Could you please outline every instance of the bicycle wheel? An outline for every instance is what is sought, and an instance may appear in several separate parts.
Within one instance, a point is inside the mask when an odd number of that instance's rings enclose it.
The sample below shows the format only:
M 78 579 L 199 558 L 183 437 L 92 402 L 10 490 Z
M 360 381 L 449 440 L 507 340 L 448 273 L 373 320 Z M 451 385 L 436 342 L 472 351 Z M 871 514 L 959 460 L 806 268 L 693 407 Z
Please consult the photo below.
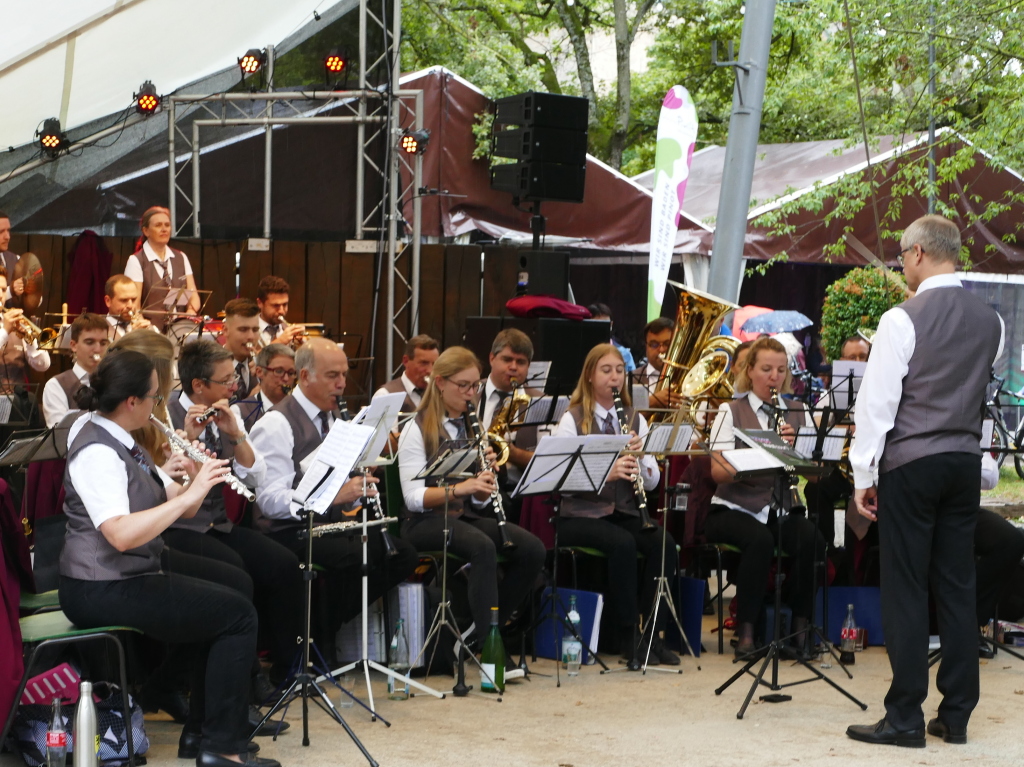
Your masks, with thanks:
M 991 445 L 995 449 L 999 449 L 1001 452 L 996 452 L 992 455 L 996 461 L 997 465 L 1001 468 L 1006 460 L 1008 453 L 1001 450 L 1011 448 L 1012 442 L 1009 433 L 1001 418 L 995 418 L 992 433 Z M 1019 474 L 1024 468 L 1019 462 L 1017 470 Z M 1021 460 L 1015 456 L 1016 462 Z
M 1018 453 L 1015 453 L 1013 457 L 1015 470 L 1019 478 L 1024 479 L 1024 457 Z M 1024 438 L 1024 423 L 1023 421 L 1017 430 L 1012 447 L 1015 449 L 1019 449 L 1021 444 L 1021 439 Z

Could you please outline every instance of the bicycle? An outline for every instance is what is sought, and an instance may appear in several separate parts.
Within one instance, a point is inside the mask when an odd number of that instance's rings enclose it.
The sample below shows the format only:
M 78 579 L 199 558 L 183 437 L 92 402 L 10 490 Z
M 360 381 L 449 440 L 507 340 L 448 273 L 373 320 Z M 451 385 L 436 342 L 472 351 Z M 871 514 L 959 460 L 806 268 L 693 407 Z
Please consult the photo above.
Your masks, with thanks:
M 993 453 L 997 463 L 1001 468 L 1007 456 L 1013 453 L 1015 472 L 1024 481 L 1024 456 L 1019 453 L 1021 447 L 1024 443 L 1024 419 L 1020 419 L 1015 431 L 1011 432 L 1002 413 L 1005 406 L 1000 399 L 1003 395 L 1017 399 L 1019 404 L 1009 407 L 1020 407 L 1020 402 L 1024 400 L 1024 394 L 1011 392 L 1003 388 L 1006 379 L 993 374 L 991 381 L 996 385 L 992 396 L 985 404 L 985 418 L 993 421 L 992 443 Z

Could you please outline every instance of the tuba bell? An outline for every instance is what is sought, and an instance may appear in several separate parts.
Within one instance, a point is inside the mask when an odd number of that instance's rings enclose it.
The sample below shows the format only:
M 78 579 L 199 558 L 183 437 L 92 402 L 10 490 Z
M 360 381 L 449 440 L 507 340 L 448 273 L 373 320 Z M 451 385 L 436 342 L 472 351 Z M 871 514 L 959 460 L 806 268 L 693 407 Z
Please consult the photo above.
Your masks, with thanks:
M 687 373 L 681 385 L 681 395 L 689 400 L 690 419 L 696 425 L 700 425 L 699 415 L 702 411 L 706 413 L 720 404 L 733 398 L 734 392 L 732 381 L 732 362 L 740 340 L 729 336 L 716 336 L 708 341 L 703 354 Z M 710 419 L 705 418 L 703 429 L 705 434 L 710 426 Z

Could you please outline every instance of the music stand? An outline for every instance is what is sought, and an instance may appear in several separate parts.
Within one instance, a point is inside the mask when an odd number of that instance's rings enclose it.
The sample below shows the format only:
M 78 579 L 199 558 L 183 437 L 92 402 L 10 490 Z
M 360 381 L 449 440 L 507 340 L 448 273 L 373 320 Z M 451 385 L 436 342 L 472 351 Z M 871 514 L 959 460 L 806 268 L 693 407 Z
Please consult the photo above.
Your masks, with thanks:
M 792 649 L 787 642 L 797 635 L 781 636 L 782 546 L 776 545 L 773 641 L 765 646 L 733 661 L 744 662 L 744 666 L 714 692 L 718 696 L 760 661 L 761 665 L 737 714 L 737 719 L 742 719 L 755 691 L 761 684 L 774 691 L 817 680 L 824 681 L 864 710 L 868 707 L 861 702 Z M 763 448 L 755 448 L 775 459 L 770 468 L 745 468 L 735 472 L 735 479 L 739 480 L 766 477 L 774 478 L 774 488 L 770 503 L 778 517 L 780 529 L 786 510 L 784 500 L 791 476 L 820 476 L 826 469 L 798 457 L 787 444 L 785 448 L 773 444 L 770 451 Z M 778 680 L 779 662 L 784 657 L 795 661 L 814 674 L 812 678 L 781 684 Z M 769 440 L 768 435 L 779 436 L 772 432 L 735 430 L 738 437 Z M 791 696 L 774 693 L 761 697 L 766 702 L 782 702 L 791 700 Z M 771 681 L 767 682 L 763 679 L 770 663 L 772 667 Z M 754 455 L 754 459 L 761 459 L 761 455 Z M 713 461 L 716 455 L 711 451 Z
M 517 486 L 513 491 L 512 496 L 552 494 L 554 501 L 555 535 L 552 587 L 548 597 L 549 612 L 538 619 L 538 624 L 547 618 L 551 619 L 554 653 L 558 653 L 557 626 L 559 622 L 590 654 L 602 667 L 602 674 L 610 670 L 567 618 L 568 611 L 558 594 L 558 546 L 561 491 L 599 493 L 615 461 L 632 438 L 628 435 L 592 435 L 580 437 L 556 437 L 546 436 L 541 439 Z M 560 687 L 561 657 L 556 657 L 556 686 Z
M 476 476 L 470 469 L 478 459 L 480 438 L 460 447 L 442 446 L 414 479 L 430 482 L 445 490 L 443 537 L 441 571 L 441 600 L 436 610 L 430 627 L 418 654 L 410 664 L 410 669 L 416 667 L 434 636 L 440 642 L 442 632 L 446 630 L 454 637 L 458 663 L 456 683 L 451 692 L 455 697 L 466 697 L 473 688 L 464 684 L 463 652 L 467 654 L 472 662 L 479 668 L 482 678 L 486 677 L 497 690 L 496 702 L 501 702 L 504 691 L 498 689 L 495 681 L 466 645 L 452 610 L 447 588 L 448 572 L 448 547 L 452 531 L 450 524 L 448 485 L 453 481 L 461 481 Z M 428 674 L 433 663 L 437 648 L 436 642 L 425 667 Z M 481 693 L 480 697 L 490 697 Z

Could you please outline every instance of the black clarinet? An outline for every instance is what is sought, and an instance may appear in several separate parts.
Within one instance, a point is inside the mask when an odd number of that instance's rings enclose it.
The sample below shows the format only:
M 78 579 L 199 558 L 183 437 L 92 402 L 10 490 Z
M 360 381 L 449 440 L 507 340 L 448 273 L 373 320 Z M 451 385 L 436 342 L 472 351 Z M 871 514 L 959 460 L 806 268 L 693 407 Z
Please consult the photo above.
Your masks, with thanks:
M 632 484 L 641 522 L 641 532 L 651 532 L 657 529 L 657 524 L 652 521 L 647 510 L 647 500 L 639 467 Z M 613 402 L 622 435 L 630 435 L 630 426 L 627 421 L 622 400 L 618 389 L 612 389 Z
M 364 502 L 370 503 L 374 513 L 373 516 L 375 520 L 380 520 L 385 518 L 381 504 L 379 492 L 370 498 L 369 493 L 368 480 L 369 476 L 372 472 L 372 468 L 367 466 L 362 469 L 363 482 Z M 386 557 L 390 558 L 396 556 L 399 552 L 393 538 L 385 526 L 381 525 L 380 530 Z
M 491 495 L 492 508 L 494 512 L 498 526 L 498 530 L 501 541 L 501 549 L 505 551 L 511 551 L 518 547 L 509 537 L 507 529 L 507 522 L 500 490 L 497 486 L 497 476 L 495 475 L 496 486 Z M 486 436 L 482 431 L 477 415 L 471 403 L 464 415 L 468 434 L 474 439 L 479 440 L 478 446 L 479 460 L 482 470 L 489 468 L 485 460 L 485 446 Z

